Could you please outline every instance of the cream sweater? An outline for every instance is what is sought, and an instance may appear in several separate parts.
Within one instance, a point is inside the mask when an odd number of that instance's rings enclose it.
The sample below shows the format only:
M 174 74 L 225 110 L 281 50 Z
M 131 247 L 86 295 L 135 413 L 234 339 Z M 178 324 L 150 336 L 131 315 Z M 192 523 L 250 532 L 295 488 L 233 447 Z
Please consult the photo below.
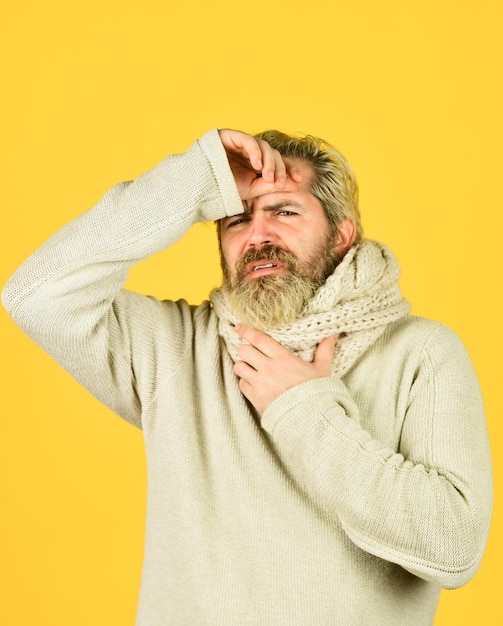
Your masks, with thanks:
M 243 210 L 216 130 L 209 132 L 183 155 L 172 156 L 132 183 L 120 184 L 109 191 L 97 206 L 58 232 L 17 271 L 3 291 L 4 304 L 18 324 L 83 385 L 121 416 L 143 429 L 148 459 L 148 497 L 145 554 L 137 626 L 424 626 L 432 623 L 440 588 L 461 586 L 473 576 L 481 560 L 488 530 L 492 498 L 490 461 L 481 396 L 471 363 L 458 337 L 440 324 L 409 316 L 391 324 L 342 379 L 334 377 L 305 382 L 280 395 L 260 417 L 240 394 L 231 359 L 218 335 L 216 315 L 207 302 L 195 308 L 184 302 L 162 302 L 121 289 L 131 265 L 177 241 L 195 221 L 214 220 Z

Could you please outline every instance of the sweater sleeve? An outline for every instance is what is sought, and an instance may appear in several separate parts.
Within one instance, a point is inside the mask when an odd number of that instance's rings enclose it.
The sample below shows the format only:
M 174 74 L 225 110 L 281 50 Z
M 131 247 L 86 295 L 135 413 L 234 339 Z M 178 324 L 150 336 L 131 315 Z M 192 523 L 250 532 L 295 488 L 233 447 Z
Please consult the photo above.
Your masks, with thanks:
M 97 205 L 58 231 L 18 269 L 5 286 L 2 295 L 3 304 L 14 320 L 28 335 L 96 396 L 120 415 L 140 427 L 141 405 L 149 400 L 147 387 L 139 394 L 133 359 L 149 362 L 148 341 L 138 341 L 137 335 L 152 329 L 160 316 L 168 323 L 174 358 L 182 338 L 179 326 L 184 317 L 171 308 L 172 314 L 166 316 L 166 309 L 152 299 L 122 290 L 131 265 L 177 242 L 195 222 L 213 220 L 241 212 L 242 206 L 217 130 L 212 130 L 194 143 L 186 153 L 169 157 L 135 181 L 118 184 L 107 193 Z M 143 345 L 143 354 L 133 354 L 132 345 Z
M 355 544 L 371 554 L 398 564 L 417 576 L 436 583 L 445 588 L 458 588 L 472 577 L 481 561 L 489 528 L 492 503 L 492 485 L 490 455 L 483 407 L 479 387 L 471 363 L 462 343 L 452 331 L 439 325 L 424 344 L 421 359 L 407 393 L 407 405 L 398 444 L 395 450 L 377 440 L 373 434 L 361 427 L 359 410 L 343 382 L 334 378 L 324 378 L 305 382 L 285 392 L 268 407 L 263 416 L 263 426 L 270 434 L 287 469 L 301 487 L 326 514 L 338 516 L 346 533 Z M 377 419 L 394 420 L 396 415 L 381 414 Z

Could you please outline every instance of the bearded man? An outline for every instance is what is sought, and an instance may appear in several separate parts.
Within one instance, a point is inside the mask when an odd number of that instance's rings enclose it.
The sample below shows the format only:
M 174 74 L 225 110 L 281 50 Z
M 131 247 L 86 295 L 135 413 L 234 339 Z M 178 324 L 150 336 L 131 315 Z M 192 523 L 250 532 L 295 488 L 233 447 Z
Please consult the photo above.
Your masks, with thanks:
M 4 303 L 17 323 L 99 399 L 126 420 L 143 429 L 148 461 L 148 499 L 145 559 L 136 626 L 326 626 L 341 625 L 424 626 L 432 624 L 440 589 L 462 586 L 474 575 L 483 555 L 492 505 L 491 468 L 482 402 L 471 363 L 459 339 L 441 324 L 411 316 L 397 284 L 400 267 L 386 246 L 363 238 L 355 178 L 343 155 L 314 137 L 294 138 L 272 130 L 255 137 L 238 131 L 213 129 L 182 155 L 171 156 L 135 181 L 115 186 L 94 208 L 58 232 L 19 268 L 4 290 Z M 177 241 L 195 221 L 217 220 L 224 281 L 201 306 L 148 298 L 122 289 L 131 265 Z

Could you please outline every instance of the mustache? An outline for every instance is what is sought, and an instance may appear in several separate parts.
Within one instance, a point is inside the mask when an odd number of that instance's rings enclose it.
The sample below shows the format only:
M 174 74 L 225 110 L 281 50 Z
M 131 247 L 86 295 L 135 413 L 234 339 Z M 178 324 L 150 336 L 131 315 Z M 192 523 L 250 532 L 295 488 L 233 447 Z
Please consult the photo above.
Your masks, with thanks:
M 294 254 L 276 246 L 271 244 L 258 248 L 251 248 L 244 253 L 237 261 L 234 270 L 235 274 L 239 276 L 246 271 L 246 267 L 252 262 L 266 259 L 269 260 L 275 260 L 287 266 L 289 270 L 294 270 L 299 264 L 298 258 Z

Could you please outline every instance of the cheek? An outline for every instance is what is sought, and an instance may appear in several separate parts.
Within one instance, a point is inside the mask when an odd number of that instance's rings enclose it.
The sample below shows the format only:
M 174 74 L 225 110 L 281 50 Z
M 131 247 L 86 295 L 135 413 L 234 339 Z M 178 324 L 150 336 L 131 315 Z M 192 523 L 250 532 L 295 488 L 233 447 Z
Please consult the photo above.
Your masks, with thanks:
M 220 243 L 220 253 L 221 265 L 223 273 L 226 279 L 232 271 L 235 265 L 237 259 L 233 253 L 229 248 L 228 244 L 221 240 Z
M 241 255 L 240 248 L 240 243 L 237 237 L 231 237 L 227 236 L 221 238 L 220 243 L 220 250 L 222 259 L 226 266 L 231 270 L 232 270 Z

